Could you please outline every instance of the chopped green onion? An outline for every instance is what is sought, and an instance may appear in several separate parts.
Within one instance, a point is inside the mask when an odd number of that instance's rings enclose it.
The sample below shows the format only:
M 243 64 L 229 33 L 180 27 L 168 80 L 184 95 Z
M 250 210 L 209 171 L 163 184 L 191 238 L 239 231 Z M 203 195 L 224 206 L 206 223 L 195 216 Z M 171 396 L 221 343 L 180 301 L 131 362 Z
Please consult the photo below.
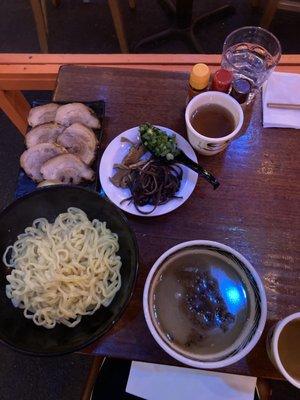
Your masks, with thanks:
M 139 130 L 143 144 L 157 157 L 165 157 L 169 161 L 174 160 L 175 156 L 179 154 L 179 151 L 177 147 L 176 139 L 175 135 L 167 135 L 167 133 L 152 125 L 148 123 L 140 125 Z

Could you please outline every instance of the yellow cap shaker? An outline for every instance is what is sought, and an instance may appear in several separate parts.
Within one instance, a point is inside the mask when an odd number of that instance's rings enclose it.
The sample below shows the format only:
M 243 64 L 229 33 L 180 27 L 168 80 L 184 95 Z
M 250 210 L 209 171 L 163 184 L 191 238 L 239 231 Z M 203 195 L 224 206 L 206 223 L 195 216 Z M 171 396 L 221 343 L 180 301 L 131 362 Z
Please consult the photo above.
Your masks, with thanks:
M 190 101 L 193 97 L 202 92 L 207 90 L 207 87 L 209 83 L 210 76 L 210 72 L 209 68 L 206 64 L 202 63 L 198 63 L 200 64 L 195 64 L 192 69 L 189 79 L 189 96 L 188 101 Z

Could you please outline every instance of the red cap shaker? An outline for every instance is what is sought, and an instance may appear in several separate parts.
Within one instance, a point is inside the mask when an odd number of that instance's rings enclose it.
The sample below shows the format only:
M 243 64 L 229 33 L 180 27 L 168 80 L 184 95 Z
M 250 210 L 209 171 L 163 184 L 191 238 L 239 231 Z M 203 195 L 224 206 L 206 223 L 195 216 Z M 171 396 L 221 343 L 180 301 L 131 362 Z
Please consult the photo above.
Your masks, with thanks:
M 220 69 L 215 72 L 215 73 L 213 77 L 211 88 L 211 90 L 216 91 L 225 92 L 225 93 L 229 92 L 230 87 L 233 77 L 233 76 L 232 72 L 224 69 Z

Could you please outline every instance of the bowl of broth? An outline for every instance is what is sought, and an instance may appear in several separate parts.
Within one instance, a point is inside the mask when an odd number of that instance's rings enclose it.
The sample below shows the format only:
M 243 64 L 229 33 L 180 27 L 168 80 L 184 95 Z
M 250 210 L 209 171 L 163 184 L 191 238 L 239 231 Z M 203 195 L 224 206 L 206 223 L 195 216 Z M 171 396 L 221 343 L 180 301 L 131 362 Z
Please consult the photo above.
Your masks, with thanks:
M 239 253 L 230 247 L 217 242 L 197 240 L 182 243 L 170 249 L 161 256 L 152 267 L 146 280 L 143 297 L 144 314 L 149 330 L 156 341 L 170 356 L 187 365 L 194 367 L 210 369 L 224 367 L 236 362 L 248 354 L 259 340 L 265 325 L 267 312 L 267 306 L 266 297 L 263 285 L 259 276 L 252 265 Z
M 232 97 L 225 93 L 213 91 L 207 91 L 196 96 L 191 100 L 186 109 L 185 116 L 188 138 L 192 146 L 199 152 L 206 155 L 214 155 L 225 149 L 230 141 L 234 139 L 239 133 L 243 124 L 244 116 L 243 111 L 239 103 Z
M 270 329 L 267 339 L 267 352 L 273 364 L 290 383 L 299 389 L 300 389 L 300 348 L 299 344 L 300 338 L 300 312 L 297 312 L 283 319 Z

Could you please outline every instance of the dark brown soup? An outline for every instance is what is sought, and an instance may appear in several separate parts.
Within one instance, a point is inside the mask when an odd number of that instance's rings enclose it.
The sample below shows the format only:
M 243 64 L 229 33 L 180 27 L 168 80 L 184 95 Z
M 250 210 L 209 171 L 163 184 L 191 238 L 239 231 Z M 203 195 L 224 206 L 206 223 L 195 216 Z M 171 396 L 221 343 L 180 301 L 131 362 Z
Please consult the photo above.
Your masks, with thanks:
M 285 326 L 280 334 L 279 338 L 278 345 L 279 356 L 284 367 L 290 376 L 291 375 L 295 380 L 300 380 L 300 319 L 297 319 L 290 322 Z
M 220 138 L 228 135 L 234 131 L 235 127 L 235 121 L 232 113 L 225 108 L 219 105 L 215 104 L 208 104 L 198 107 L 194 112 L 191 118 L 191 124 L 194 129 L 201 134 L 208 137 L 213 138 Z
M 165 341 L 174 349 L 183 354 L 201 359 L 207 357 L 218 356 L 227 352 L 233 344 L 242 341 L 243 333 L 249 323 L 250 307 L 248 289 L 244 283 L 245 279 L 238 271 L 225 261 L 224 257 L 205 249 L 190 248 L 182 250 L 169 257 L 155 275 L 150 292 L 150 309 L 152 313 L 152 319 L 157 330 Z

